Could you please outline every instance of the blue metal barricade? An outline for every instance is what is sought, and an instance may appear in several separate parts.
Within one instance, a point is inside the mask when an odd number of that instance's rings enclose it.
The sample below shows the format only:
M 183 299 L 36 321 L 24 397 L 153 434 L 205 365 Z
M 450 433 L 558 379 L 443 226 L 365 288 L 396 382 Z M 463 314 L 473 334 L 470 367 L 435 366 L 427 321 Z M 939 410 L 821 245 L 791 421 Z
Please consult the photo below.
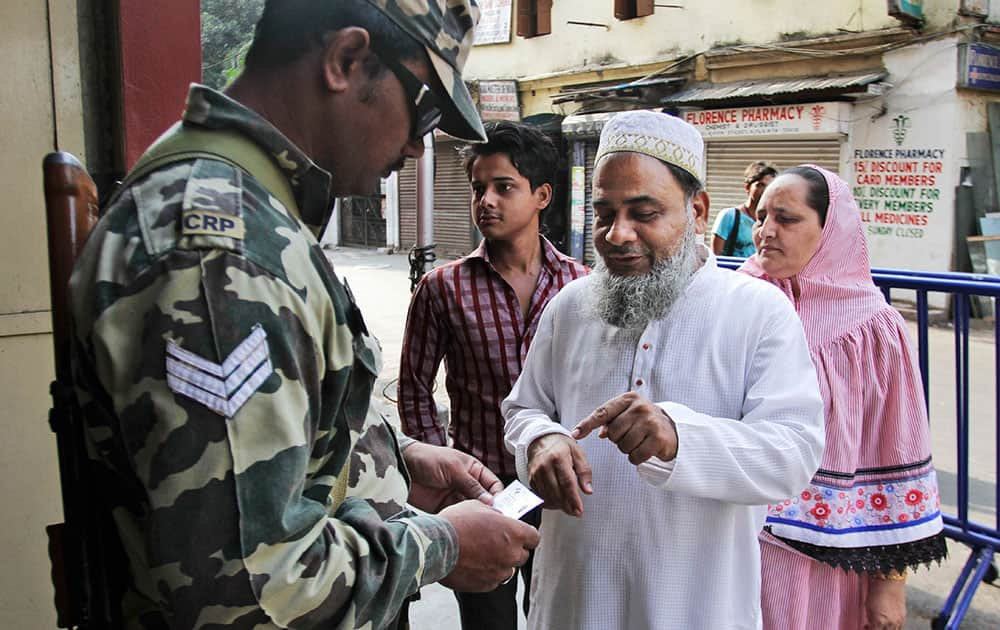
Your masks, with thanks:
M 915 291 L 918 335 L 918 359 L 928 406 L 930 402 L 929 344 L 928 340 L 929 314 L 928 293 L 938 293 L 950 296 L 955 344 L 955 385 L 957 488 L 957 515 L 943 514 L 944 530 L 947 537 L 967 545 L 971 552 L 940 613 L 933 623 L 933 628 L 951 630 L 959 627 L 981 582 L 989 576 L 996 577 L 994 555 L 1000 551 L 1000 514 L 990 526 L 969 519 L 969 491 L 970 481 L 969 458 L 969 369 L 970 303 L 973 296 L 991 298 L 995 313 L 1000 312 L 1000 277 L 986 275 L 946 272 L 922 272 L 896 269 L 872 268 L 872 277 L 891 303 L 893 288 Z M 994 419 L 1000 439 L 1000 318 L 994 317 Z M 744 259 L 719 256 L 719 266 L 731 269 L 737 268 Z M 994 453 L 997 474 L 1000 474 L 1000 444 L 994 444 Z M 994 513 L 1000 506 L 1000 483 L 996 483 Z

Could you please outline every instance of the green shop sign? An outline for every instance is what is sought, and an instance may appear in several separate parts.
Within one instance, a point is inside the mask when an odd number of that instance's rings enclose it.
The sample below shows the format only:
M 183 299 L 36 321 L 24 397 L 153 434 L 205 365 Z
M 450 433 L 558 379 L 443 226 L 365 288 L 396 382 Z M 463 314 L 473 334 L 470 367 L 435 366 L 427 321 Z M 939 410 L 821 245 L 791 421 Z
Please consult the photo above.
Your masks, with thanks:
M 918 25 L 922 24 L 924 20 L 923 7 L 923 0 L 888 0 L 888 9 L 889 15 L 911 25 Z

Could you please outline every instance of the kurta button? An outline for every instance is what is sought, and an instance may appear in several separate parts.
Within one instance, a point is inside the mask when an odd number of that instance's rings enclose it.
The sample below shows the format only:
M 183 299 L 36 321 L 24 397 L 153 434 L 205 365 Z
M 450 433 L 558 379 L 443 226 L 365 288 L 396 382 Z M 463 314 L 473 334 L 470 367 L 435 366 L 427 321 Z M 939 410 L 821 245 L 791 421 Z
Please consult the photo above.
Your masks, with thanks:
M 641 387 L 644 383 L 645 382 L 641 379 L 637 379 L 635 383 L 636 385 Z
M 650 344 L 646 343 L 644 343 L 642 347 L 645 350 L 649 350 L 650 346 Z

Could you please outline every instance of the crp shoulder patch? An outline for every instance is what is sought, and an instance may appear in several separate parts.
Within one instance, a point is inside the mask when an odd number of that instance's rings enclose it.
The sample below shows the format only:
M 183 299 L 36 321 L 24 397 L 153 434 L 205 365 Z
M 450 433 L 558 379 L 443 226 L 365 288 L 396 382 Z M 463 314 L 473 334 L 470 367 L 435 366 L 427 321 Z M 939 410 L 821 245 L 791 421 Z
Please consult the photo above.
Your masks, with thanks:
M 197 159 L 192 166 L 190 174 L 185 182 L 178 231 L 179 239 L 176 246 L 180 249 L 216 249 L 227 250 L 242 254 L 246 235 L 246 225 L 243 213 L 244 193 L 243 182 L 245 174 L 238 168 L 228 163 L 211 159 Z
M 189 209 L 182 212 L 181 233 L 186 236 L 199 235 L 218 236 L 232 238 L 238 240 L 243 240 L 245 236 L 245 225 L 242 217 L 230 215 L 205 210 Z
M 259 324 L 254 326 L 250 334 L 220 363 L 213 362 L 183 348 L 173 340 L 167 340 L 166 370 L 168 387 L 175 393 L 199 402 L 224 417 L 231 419 L 274 371 L 271 360 L 265 332 Z

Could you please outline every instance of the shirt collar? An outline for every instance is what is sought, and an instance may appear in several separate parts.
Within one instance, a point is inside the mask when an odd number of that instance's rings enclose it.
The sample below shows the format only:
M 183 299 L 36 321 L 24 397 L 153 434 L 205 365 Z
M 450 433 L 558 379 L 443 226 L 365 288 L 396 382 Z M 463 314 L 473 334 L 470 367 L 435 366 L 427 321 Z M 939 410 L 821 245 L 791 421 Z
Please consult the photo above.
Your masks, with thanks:
M 486 239 L 482 239 L 475 249 L 467 255 L 467 258 L 472 259 L 481 259 L 489 264 L 490 262 L 488 251 L 486 246 L 487 242 Z
M 710 247 L 700 242 L 696 244 L 696 264 L 699 269 L 705 267 L 716 267 L 718 264 L 717 257 Z
M 544 236 L 540 236 L 542 243 L 544 260 L 550 267 L 554 271 L 562 264 L 575 260 L 559 250 Z
M 330 194 L 332 176 L 313 162 L 308 156 L 262 116 L 222 93 L 202 85 L 191 84 L 183 117 L 185 123 L 210 129 L 235 131 L 250 138 L 269 154 L 288 178 L 301 214 L 300 219 L 310 227 L 321 228 L 331 215 L 332 202 Z
M 559 251 L 545 236 L 539 235 L 542 247 L 543 267 L 551 273 L 556 273 L 561 265 L 573 259 Z M 479 244 L 466 258 L 472 259 L 476 258 L 481 259 L 485 262 L 492 268 L 492 263 L 489 256 L 486 239 L 483 239 Z

